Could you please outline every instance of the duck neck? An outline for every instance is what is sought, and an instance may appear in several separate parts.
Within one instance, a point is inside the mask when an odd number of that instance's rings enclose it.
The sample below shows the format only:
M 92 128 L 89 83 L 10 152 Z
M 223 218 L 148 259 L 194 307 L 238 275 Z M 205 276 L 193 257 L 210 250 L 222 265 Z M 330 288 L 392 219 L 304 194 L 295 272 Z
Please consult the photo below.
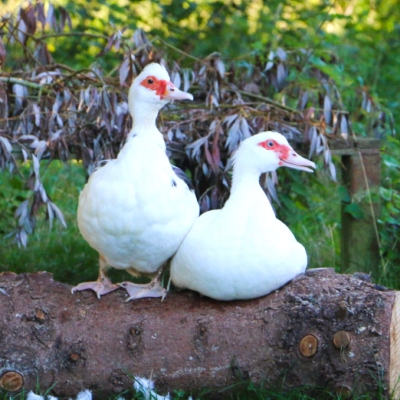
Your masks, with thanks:
M 239 160 L 237 160 L 234 165 L 233 172 L 232 180 L 231 195 L 234 195 L 236 193 L 245 193 L 250 191 L 258 190 L 262 191 L 261 186 L 260 188 L 259 180 L 261 173 L 254 165 L 243 163 Z
M 148 135 L 152 133 L 152 132 L 160 134 L 156 126 L 156 121 L 160 107 L 147 103 L 142 103 L 139 108 L 133 104 L 130 108 L 130 113 L 132 117 L 133 121 L 131 133 L 130 136 L 142 135 L 140 134 Z
M 269 200 L 260 184 L 259 179 L 262 172 L 254 164 L 248 163 L 243 163 L 238 160 L 234 167 L 232 180 L 231 193 L 230 197 L 225 207 L 232 205 L 232 207 L 241 207 L 241 209 L 247 209 L 256 211 L 257 218 L 275 218 L 275 213 Z

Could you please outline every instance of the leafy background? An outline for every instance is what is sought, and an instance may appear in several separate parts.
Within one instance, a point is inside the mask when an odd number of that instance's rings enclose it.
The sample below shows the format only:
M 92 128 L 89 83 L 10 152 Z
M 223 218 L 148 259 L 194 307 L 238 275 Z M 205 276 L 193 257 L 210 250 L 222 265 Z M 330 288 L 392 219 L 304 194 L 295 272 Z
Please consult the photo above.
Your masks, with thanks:
M 383 165 L 380 198 L 382 205 L 379 228 L 383 261 L 379 281 L 392 287 L 399 287 L 397 268 L 400 252 L 397 236 L 399 223 L 399 164 L 398 159 L 399 139 L 395 132 L 398 110 L 399 94 L 398 55 L 399 11 L 396 1 L 272 1 L 265 4 L 261 1 L 200 1 L 137 1 L 55 2 L 42 6 L 47 18 L 45 26 L 38 21 L 33 40 L 28 37 L 20 41 L 10 39 L 10 20 L 15 24 L 21 17 L 21 10 L 29 9 L 29 3 L 5 2 L 3 10 L 1 31 L 6 55 L 2 68 L 2 77 L 18 76 L 11 71 L 21 71 L 22 77 L 35 68 L 31 59 L 38 59 L 70 68 L 70 75 L 94 72 L 104 77 L 104 86 L 112 86 L 117 96 L 124 96 L 129 81 L 153 51 L 155 59 L 162 57 L 172 69 L 177 66 L 183 82 L 185 68 L 196 72 L 198 79 L 191 88 L 199 101 L 206 105 L 201 115 L 209 125 L 197 126 L 198 138 L 203 138 L 215 115 L 220 119 L 233 114 L 232 106 L 238 99 L 244 102 L 259 100 L 257 96 L 297 109 L 305 91 L 311 94 L 306 103 L 322 109 L 329 105 L 322 94 L 331 90 L 330 107 L 350 112 L 351 128 L 340 126 L 340 132 L 382 138 Z M 14 223 L 15 211 L 21 223 L 22 210 L 18 208 L 23 201 L 33 209 L 34 187 L 25 184 L 34 173 L 33 162 L 28 161 L 19 169 L 20 175 L 5 171 L 0 177 L 3 190 L 0 195 L 1 269 L 19 272 L 45 269 L 54 273 L 56 279 L 72 284 L 93 277 L 97 268 L 96 255 L 79 236 L 75 220 L 77 197 L 87 178 L 81 161 L 48 162 L 44 156 L 40 164 L 42 186 L 52 203 L 63 212 L 67 229 L 61 229 L 64 221 L 55 208 L 49 215 L 48 204 L 38 208 L 30 223 L 35 229 L 27 247 L 17 250 L 12 241 L 21 224 Z M 307 249 L 311 267 L 328 266 L 340 269 L 340 202 L 347 195 L 340 183 L 331 179 L 328 171 L 320 167 L 314 177 L 280 169 L 277 193 L 271 193 L 279 217 L 287 223 Z M 179 142 L 176 137 L 187 132 L 168 129 L 168 123 L 176 119 L 176 110 L 170 109 L 164 112 L 160 122 L 163 131 L 182 154 L 188 144 L 192 164 L 183 166 L 197 183 L 197 192 L 204 210 L 221 205 L 227 196 L 227 189 L 222 186 L 216 196 L 211 189 L 213 177 L 203 169 L 211 164 L 206 148 L 197 148 L 194 136 Z M 237 91 L 233 97 L 224 92 L 218 73 L 200 73 L 202 62 L 227 71 L 233 82 L 229 89 L 236 85 L 251 96 L 246 97 Z M 115 157 L 119 143 L 113 147 L 102 141 L 98 156 L 88 160 L 81 154 L 84 166 L 88 171 L 99 158 Z M 216 175 L 220 181 L 229 182 L 229 173 L 225 173 L 229 154 L 220 154 L 224 164 Z M 129 52 L 136 54 L 137 63 L 128 71 L 122 72 Z M 297 132 L 289 130 L 297 125 L 292 120 L 284 133 L 296 139 Z M 271 59 L 275 63 L 270 78 L 264 68 Z M 52 215 L 60 220 L 49 230 L 47 221 Z M 90 81 L 82 79 L 77 83 L 70 79 L 70 85 L 91 85 Z M 241 112 L 253 115 L 259 110 L 257 105 Z M 318 131 L 329 136 L 335 128 L 333 123 L 324 131 Z M 288 116 L 284 109 L 276 121 L 286 121 Z M 229 113 L 216 99 L 220 95 L 220 102 L 230 104 Z M 221 84 L 213 98 L 212 83 Z M 316 159 L 321 167 L 327 162 L 324 156 Z M 337 173 L 340 168 L 339 159 L 333 159 Z M 58 157 L 67 160 L 69 155 L 59 151 Z M 225 144 L 219 138 L 218 144 L 223 153 Z M 192 110 L 188 104 L 186 110 L 193 115 L 199 110 Z M 181 161 L 174 151 L 171 156 L 176 162 Z M 306 132 L 306 126 L 299 124 L 300 133 Z M 130 129 L 128 120 L 120 131 Z M 216 148 L 210 140 L 211 153 Z M 14 230 L 12 238 L 4 237 Z M 53 93 L 59 93 L 53 84 Z M 254 124 L 248 128 L 258 130 Z M 146 35 L 138 33 L 141 28 Z
M 296 141 L 310 131 L 304 119 L 294 118 L 290 108 L 304 110 L 315 109 L 313 120 L 319 136 L 349 134 L 382 138 L 382 179 L 378 194 L 381 202 L 381 214 L 378 221 L 382 261 L 378 281 L 393 288 L 400 289 L 399 209 L 400 205 L 399 119 L 400 83 L 400 11 L 397 0 L 312 0 L 308 1 L 290 0 L 148 1 L 110 0 L 104 1 L 60 0 L 43 4 L 47 23 L 24 27 L 26 35 L 12 40 L 10 30 L 21 18 L 21 10 L 29 10 L 29 3 L 3 0 L 0 12 L 0 77 L 9 106 L 7 112 L 0 105 L 0 136 L 8 141 L 1 141 L 0 208 L 0 271 L 24 272 L 46 270 L 54 273 L 55 279 L 71 284 L 94 279 L 97 273 L 97 254 L 81 239 L 76 224 L 76 207 L 79 194 L 95 161 L 115 155 L 123 139 L 113 141 L 91 121 L 83 126 L 86 140 L 57 141 L 53 149 L 39 143 L 50 140 L 45 131 L 35 128 L 35 112 L 24 115 L 24 111 L 48 96 L 48 108 L 72 103 L 57 103 L 57 94 L 62 92 L 56 81 L 46 83 L 43 90 L 35 86 L 24 89 L 22 96 L 25 100 L 18 105 L 19 92 L 14 92 L 10 78 L 15 77 L 36 84 L 34 77 L 43 72 L 41 67 L 58 64 L 67 89 L 76 95 L 78 108 L 81 90 L 93 87 L 104 101 L 98 112 L 103 112 L 105 101 L 122 103 L 126 99 L 127 83 L 150 57 L 163 58 L 184 84 L 185 71 L 192 71 L 196 76 L 189 90 L 195 94 L 195 104 L 164 109 L 158 123 L 169 141 L 172 159 L 183 166 L 195 181 L 203 210 L 221 205 L 226 198 L 229 178 L 229 152 L 223 135 L 198 148 L 192 144 L 208 135 L 213 121 L 241 114 L 253 130 L 257 128 L 257 115 L 269 115 L 271 122 L 263 120 L 261 124 L 284 122 L 288 127 L 285 132 Z M 270 193 L 279 217 L 286 222 L 309 253 L 310 267 L 334 267 L 340 271 L 340 204 L 348 195 L 338 179 L 333 181 L 324 143 L 316 161 L 320 167 L 313 176 L 285 170 L 279 170 L 279 185 Z M 334 113 L 334 107 L 342 111 L 348 126 L 336 126 L 341 117 L 322 128 L 322 122 L 329 118 L 324 109 Z M 178 129 L 182 112 L 193 117 L 196 136 L 188 136 L 189 126 Z M 25 121 L 30 121 L 36 139 L 20 140 Z M 8 156 L 9 145 L 27 157 L 26 162 L 14 161 Z M 57 114 L 65 122 L 72 115 L 62 110 Z M 129 118 L 121 122 L 121 133 L 129 129 Z M 75 150 L 82 160 L 71 160 L 68 153 Z M 125 55 L 134 53 L 136 58 L 132 66 Z M 339 174 L 340 160 L 334 157 L 335 171 Z M 258 389 L 251 388 L 259 398 L 267 395 Z M 23 229 L 30 235 L 24 239 L 17 235 Z M 215 160 L 219 148 L 222 167 Z M 218 192 L 208 190 L 217 181 Z M 289 398 L 276 394 L 267 393 L 272 398 Z M 225 80 L 220 80 L 224 68 L 228 73 Z M 269 71 L 265 68 L 271 60 L 275 63 Z M 309 398 L 305 395 L 293 394 L 292 398 Z M 43 202 L 43 191 L 52 204 Z M 41 160 L 36 167 L 32 154 Z M 118 272 L 112 271 L 113 279 L 119 279 Z M 84 154 L 84 142 L 91 151 Z M 235 103 L 252 103 L 245 107 Z M 112 117 L 101 114 L 104 121 Z M 208 66 L 202 76 L 201 67 Z M 302 97 L 306 91 L 310 99 Z M 246 131 L 245 122 L 240 131 Z

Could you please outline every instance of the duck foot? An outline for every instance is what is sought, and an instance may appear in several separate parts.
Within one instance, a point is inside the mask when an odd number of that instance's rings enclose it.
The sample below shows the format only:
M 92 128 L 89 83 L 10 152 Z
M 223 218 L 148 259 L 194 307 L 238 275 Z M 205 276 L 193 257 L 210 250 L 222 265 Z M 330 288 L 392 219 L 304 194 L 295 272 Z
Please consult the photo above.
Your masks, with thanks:
M 153 280 L 147 284 L 137 284 L 130 282 L 123 282 L 118 285 L 125 289 L 128 293 L 129 297 L 126 302 L 137 299 L 141 298 L 152 297 L 161 297 L 162 302 L 167 294 L 167 290 L 161 286 L 158 280 Z
M 75 291 L 92 290 L 96 293 L 97 297 L 100 299 L 101 296 L 109 293 L 119 288 L 120 286 L 116 284 L 113 284 L 110 279 L 106 278 L 104 280 L 104 278 L 96 281 L 90 282 L 84 282 L 79 284 L 71 289 L 71 291 L 72 295 Z

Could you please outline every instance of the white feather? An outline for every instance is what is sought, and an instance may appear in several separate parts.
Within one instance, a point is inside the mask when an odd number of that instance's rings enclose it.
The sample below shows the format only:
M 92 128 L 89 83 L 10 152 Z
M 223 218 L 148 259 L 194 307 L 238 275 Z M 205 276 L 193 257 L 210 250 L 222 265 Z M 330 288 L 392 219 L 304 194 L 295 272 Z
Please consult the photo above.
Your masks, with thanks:
M 171 279 L 177 287 L 192 289 L 212 298 L 220 300 L 249 299 L 265 295 L 282 286 L 306 269 L 307 257 L 304 247 L 296 240 L 289 228 L 276 218 L 270 202 L 259 184 L 259 176 L 264 172 L 276 170 L 283 163 L 280 153 L 267 148 L 270 139 L 275 141 L 276 148 L 280 149 L 292 163 L 284 165 L 309 171 L 314 164 L 295 153 L 283 136 L 275 132 L 264 132 L 243 141 L 235 156 L 231 195 L 222 210 L 214 210 L 201 215 L 196 221 L 171 262 Z
M 92 174 L 80 195 L 78 210 L 78 224 L 81 234 L 92 247 L 97 250 L 108 266 L 120 269 L 128 269 L 131 274 L 140 273 L 155 274 L 164 263 L 174 254 L 200 212 L 195 194 L 187 186 L 174 172 L 167 155 L 165 143 L 162 135 L 156 126 L 156 120 L 159 110 L 169 101 L 157 91 L 149 89 L 146 85 L 150 81 L 165 80 L 167 87 L 171 87 L 168 74 L 164 67 L 154 63 L 146 67 L 134 81 L 129 92 L 129 109 L 133 119 L 133 126 L 126 143 L 115 160 L 111 160 Z M 177 99 L 192 98 L 190 94 L 181 92 L 176 88 L 172 91 Z M 71 290 L 82 290 L 79 286 L 96 290 L 96 282 L 88 282 L 89 286 L 84 283 Z

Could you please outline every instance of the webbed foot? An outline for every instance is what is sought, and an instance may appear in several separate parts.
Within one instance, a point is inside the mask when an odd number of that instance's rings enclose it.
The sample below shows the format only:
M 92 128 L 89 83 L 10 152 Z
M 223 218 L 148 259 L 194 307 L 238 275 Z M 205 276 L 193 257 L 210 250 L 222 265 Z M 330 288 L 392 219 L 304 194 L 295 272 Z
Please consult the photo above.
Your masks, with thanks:
M 84 282 L 79 284 L 71 289 L 71 291 L 72 295 L 75 291 L 92 290 L 96 293 L 99 300 L 101 296 L 111 292 L 119 288 L 120 286 L 116 284 L 113 284 L 108 278 L 106 279 L 100 279 L 96 281 L 90 282 Z
M 130 282 L 123 282 L 118 285 L 125 289 L 128 293 L 129 297 L 126 302 L 137 299 L 141 298 L 152 297 L 160 297 L 163 301 L 167 293 L 167 290 L 161 286 L 158 281 L 154 280 L 147 284 L 137 284 Z

